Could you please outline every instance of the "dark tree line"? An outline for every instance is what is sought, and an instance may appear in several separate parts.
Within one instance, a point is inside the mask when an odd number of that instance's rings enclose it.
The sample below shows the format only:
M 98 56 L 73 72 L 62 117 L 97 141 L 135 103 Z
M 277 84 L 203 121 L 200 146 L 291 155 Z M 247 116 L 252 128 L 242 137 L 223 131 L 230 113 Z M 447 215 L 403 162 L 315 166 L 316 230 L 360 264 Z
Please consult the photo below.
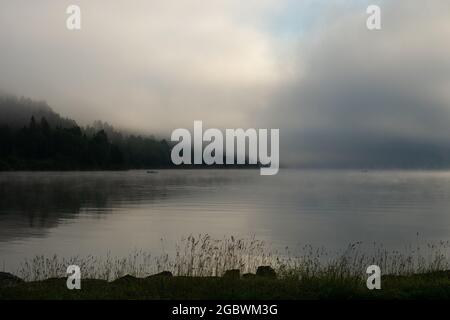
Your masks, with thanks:
M 66 118 L 53 111 L 51 107 L 44 101 L 34 101 L 28 98 L 23 97 L 19 98 L 11 95 L 0 95 L 0 125 L 7 125 L 12 129 L 19 129 L 28 124 L 30 120 L 31 116 L 33 116 L 37 119 L 45 118 L 50 125 L 56 127 L 70 128 L 76 126 L 77 124 L 74 120 Z
M 105 130 L 84 130 L 76 125 L 72 127 L 62 127 L 58 126 L 52 127 L 44 117 L 38 120 L 32 117 L 28 125 L 18 130 L 5 125 L 0 125 L 0 170 L 88 170 L 92 169 L 99 170 L 122 169 L 157 168 L 170 166 L 170 147 L 166 141 L 132 135 L 111 141 Z

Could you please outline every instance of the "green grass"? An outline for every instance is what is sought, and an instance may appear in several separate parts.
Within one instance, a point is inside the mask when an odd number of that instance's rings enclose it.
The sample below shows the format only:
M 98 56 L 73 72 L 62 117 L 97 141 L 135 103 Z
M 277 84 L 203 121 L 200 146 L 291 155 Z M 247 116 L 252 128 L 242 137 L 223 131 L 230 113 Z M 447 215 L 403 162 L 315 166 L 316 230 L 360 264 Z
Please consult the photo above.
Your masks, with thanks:
M 137 251 L 124 258 L 87 256 L 67 258 L 39 256 L 24 262 L 16 274 L 27 282 L 11 287 L 0 288 L 0 299 L 239 299 L 450 299 L 450 274 L 449 243 L 441 242 L 424 246 L 410 246 L 401 251 L 389 251 L 373 243 L 369 250 L 360 243 L 352 244 L 342 252 L 329 252 L 309 246 L 304 246 L 298 255 L 293 255 L 287 250 L 282 253 L 272 250 L 263 242 L 255 239 L 238 239 L 234 238 L 214 239 L 207 235 L 189 236 L 176 245 L 175 253 L 171 255 L 165 253 L 155 256 L 143 251 Z M 257 266 L 268 265 L 276 270 L 277 279 L 256 276 L 235 278 L 222 277 L 226 270 L 239 269 L 242 273 L 255 273 Z M 82 273 L 82 290 L 67 290 L 66 285 L 66 267 L 71 264 L 79 265 Z M 381 286 L 383 290 L 368 290 L 366 286 L 366 268 L 373 264 L 380 266 L 383 274 Z M 171 271 L 175 277 L 147 277 L 162 271 Z

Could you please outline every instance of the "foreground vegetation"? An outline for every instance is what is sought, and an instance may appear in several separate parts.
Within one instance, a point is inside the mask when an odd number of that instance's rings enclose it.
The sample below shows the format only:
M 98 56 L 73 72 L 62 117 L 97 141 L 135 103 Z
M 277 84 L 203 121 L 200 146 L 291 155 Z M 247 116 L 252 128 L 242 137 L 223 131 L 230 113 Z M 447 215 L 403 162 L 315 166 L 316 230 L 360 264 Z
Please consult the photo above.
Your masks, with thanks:
M 67 290 L 65 279 L 51 279 L 39 282 L 33 282 L 23 283 L 13 287 L 4 288 L 0 289 L 0 299 L 50 299 L 54 300 L 65 299 L 198 299 L 202 300 L 211 299 L 223 300 L 236 299 L 279 299 L 283 300 L 298 299 L 450 299 L 450 273 L 444 272 L 410 276 L 404 276 L 382 277 L 382 290 L 369 291 L 362 282 L 357 282 L 346 279 L 311 278 L 302 280 L 286 279 L 268 279 L 260 277 L 235 279 L 230 278 L 202 277 L 155 277 L 143 279 L 131 278 L 125 278 L 110 282 L 103 280 L 82 280 L 82 290 Z
M 39 256 L 25 262 L 17 273 L 22 278 L 3 284 L 0 279 L 0 299 L 450 299 L 450 271 L 448 255 L 449 243 L 443 242 L 422 247 L 406 248 L 401 252 L 389 251 L 375 245 L 370 255 L 362 253 L 362 243 L 353 244 L 340 254 L 332 254 L 322 249 L 304 247 L 300 255 L 294 256 L 287 251 L 282 254 L 269 250 L 263 242 L 252 239 L 236 239 L 232 237 L 218 240 L 205 235 L 197 237 L 190 236 L 177 245 L 174 255 L 164 254 L 154 257 L 140 250 L 125 258 L 74 257 L 69 259 Z M 82 290 L 71 290 L 66 289 L 65 271 L 68 264 L 78 264 L 82 271 Z M 380 265 L 383 273 L 381 290 L 368 290 L 366 286 L 366 267 L 372 264 Z M 263 268 L 258 266 L 272 266 Z

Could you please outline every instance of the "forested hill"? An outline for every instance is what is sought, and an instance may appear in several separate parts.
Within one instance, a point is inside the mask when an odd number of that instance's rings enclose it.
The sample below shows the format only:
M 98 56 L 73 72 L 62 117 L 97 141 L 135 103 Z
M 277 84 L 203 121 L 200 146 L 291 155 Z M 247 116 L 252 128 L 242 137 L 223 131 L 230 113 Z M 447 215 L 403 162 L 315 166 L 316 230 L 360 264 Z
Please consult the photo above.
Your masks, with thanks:
M 0 126 L 8 126 L 12 129 L 19 129 L 26 125 L 28 125 L 32 116 L 33 116 L 37 119 L 45 118 L 50 125 L 54 127 L 59 126 L 59 127 L 68 128 L 76 126 L 76 121 L 62 117 L 51 109 L 46 102 L 39 102 L 26 98 L 18 98 L 12 95 L 0 95 Z
M 170 145 L 164 140 L 158 140 L 153 138 L 131 135 L 124 135 L 114 130 L 114 128 L 102 122 L 95 122 L 93 126 L 82 128 L 73 120 L 64 118 L 53 111 L 46 103 L 33 101 L 29 99 L 6 96 L 0 96 L 0 170 L 99 170 L 122 169 L 159 168 L 170 166 Z

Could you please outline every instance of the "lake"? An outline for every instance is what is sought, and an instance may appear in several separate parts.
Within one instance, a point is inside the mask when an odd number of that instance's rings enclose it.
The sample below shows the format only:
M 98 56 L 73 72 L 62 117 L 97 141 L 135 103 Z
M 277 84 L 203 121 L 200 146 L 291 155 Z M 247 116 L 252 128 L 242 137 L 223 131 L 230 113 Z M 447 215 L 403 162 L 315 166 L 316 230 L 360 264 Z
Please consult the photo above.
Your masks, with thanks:
M 14 271 L 22 260 L 38 254 L 69 256 L 78 255 L 105 255 L 109 250 L 112 255 L 123 256 L 136 249 L 160 252 L 163 244 L 168 253 L 175 242 L 190 234 L 206 233 L 218 238 L 226 236 L 245 237 L 254 236 L 281 250 L 287 245 L 292 252 L 306 244 L 325 247 L 331 250 L 339 250 L 356 241 L 383 243 L 386 247 L 400 249 L 411 244 L 450 239 L 450 172 L 436 171 L 384 171 L 304 170 L 282 169 L 277 176 L 259 176 L 259 170 L 158 170 L 155 174 L 144 171 L 96 172 L 0 172 L 0 268 Z

